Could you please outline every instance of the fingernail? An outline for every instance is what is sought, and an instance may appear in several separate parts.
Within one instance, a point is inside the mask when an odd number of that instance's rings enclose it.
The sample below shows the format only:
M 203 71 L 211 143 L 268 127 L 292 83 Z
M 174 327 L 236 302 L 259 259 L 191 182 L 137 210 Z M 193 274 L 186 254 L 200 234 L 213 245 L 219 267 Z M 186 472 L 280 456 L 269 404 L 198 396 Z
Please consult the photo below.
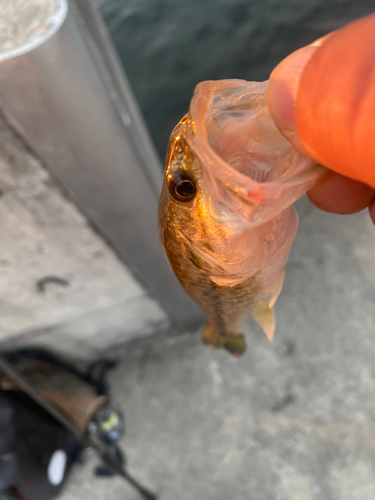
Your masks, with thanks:
M 290 137 L 295 134 L 295 103 L 300 77 L 304 68 L 316 50 L 329 38 L 336 32 L 332 32 L 318 39 L 313 43 L 294 52 L 281 62 L 271 73 L 268 94 L 268 103 L 271 115 L 276 124 L 283 134 Z
M 271 115 L 275 123 L 285 136 L 292 136 L 295 132 L 296 127 L 295 122 L 295 103 L 300 77 L 305 66 L 318 47 L 314 45 L 305 47 L 294 52 L 280 63 L 272 72 L 268 92 L 268 104 Z

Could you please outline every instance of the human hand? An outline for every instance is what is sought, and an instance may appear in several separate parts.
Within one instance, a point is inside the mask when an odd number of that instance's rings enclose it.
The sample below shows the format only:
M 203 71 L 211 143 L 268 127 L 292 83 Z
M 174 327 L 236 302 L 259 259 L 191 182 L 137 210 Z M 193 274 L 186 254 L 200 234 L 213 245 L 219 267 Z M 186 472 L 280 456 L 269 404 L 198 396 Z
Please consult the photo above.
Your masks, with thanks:
M 276 124 L 285 137 L 302 153 L 313 158 L 330 169 L 308 193 L 310 200 L 318 207 L 325 211 L 343 214 L 355 213 L 369 206 L 370 215 L 375 225 L 375 15 L 371 15 L 348 25 L 291 54 L 278 65 L 271 74 L 268 95 L 269 109 Z

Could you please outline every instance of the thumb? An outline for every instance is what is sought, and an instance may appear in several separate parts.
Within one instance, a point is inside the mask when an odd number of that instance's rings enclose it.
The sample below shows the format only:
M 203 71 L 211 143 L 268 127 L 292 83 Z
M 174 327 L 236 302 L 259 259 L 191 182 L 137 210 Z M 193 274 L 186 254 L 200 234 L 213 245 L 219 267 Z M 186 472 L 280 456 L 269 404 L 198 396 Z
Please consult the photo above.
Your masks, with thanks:
M 375 15 L 371 15 L 330 34 L 311 45 L 303 48 L 292 54 L 278 65 L 271 75 L 268 97 L 270 112 L 276 124 L 286 138 L 301 152 L 315 159 L 339 174 L 364 183 L 375 189 Z

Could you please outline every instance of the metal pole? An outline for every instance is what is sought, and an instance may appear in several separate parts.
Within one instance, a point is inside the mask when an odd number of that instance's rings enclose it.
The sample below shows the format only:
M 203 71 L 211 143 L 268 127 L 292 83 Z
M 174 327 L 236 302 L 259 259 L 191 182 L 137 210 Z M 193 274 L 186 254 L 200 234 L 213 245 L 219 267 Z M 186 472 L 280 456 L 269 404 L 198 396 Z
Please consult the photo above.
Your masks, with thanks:
M 198 324 L 203 316 L 199 309 L 180 287 L 169 269 L 159 242 L 157 230 L 157 205 L 162 173 L 154 150 L 131 92 L 105 30 L 89 0 L 78 0 L 68 5 L 65 0 L 55 0 L 59 8 L 49 21 L 55 24 L 43 38 L 30 50 L 24 49 L 0 62 L 0 105 L 9 119 L 97 230 L 114 249 L 135 276 L 167 312 L 176 326 L 182 329 Z

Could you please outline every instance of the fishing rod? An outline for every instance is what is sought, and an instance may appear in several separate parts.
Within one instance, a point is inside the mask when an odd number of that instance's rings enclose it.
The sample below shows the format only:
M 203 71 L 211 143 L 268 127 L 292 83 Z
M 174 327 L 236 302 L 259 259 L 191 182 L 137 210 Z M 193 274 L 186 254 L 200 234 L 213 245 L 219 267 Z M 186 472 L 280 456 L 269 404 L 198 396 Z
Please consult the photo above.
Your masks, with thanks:
M 133 486 L 145 500 L 157 500 L 157 496 L 144 487 L 133 477 L 126 471 L 121 462 L 119 453 L 113 453 L 115 448 L 106 442 L 97 434 L 93 436 L 87 435 L 80 431 L 72 421 L 56 406 L 51 403 L 35 390 L 32 386 L 4 357 L 0 355 L 0 369 L 22 390 L 36 403 L 41 407 L 71 433 L 74 437 L 84 448 L 89 447 L 93 448 L 101 459 L 109 471 L 120 476 Z

